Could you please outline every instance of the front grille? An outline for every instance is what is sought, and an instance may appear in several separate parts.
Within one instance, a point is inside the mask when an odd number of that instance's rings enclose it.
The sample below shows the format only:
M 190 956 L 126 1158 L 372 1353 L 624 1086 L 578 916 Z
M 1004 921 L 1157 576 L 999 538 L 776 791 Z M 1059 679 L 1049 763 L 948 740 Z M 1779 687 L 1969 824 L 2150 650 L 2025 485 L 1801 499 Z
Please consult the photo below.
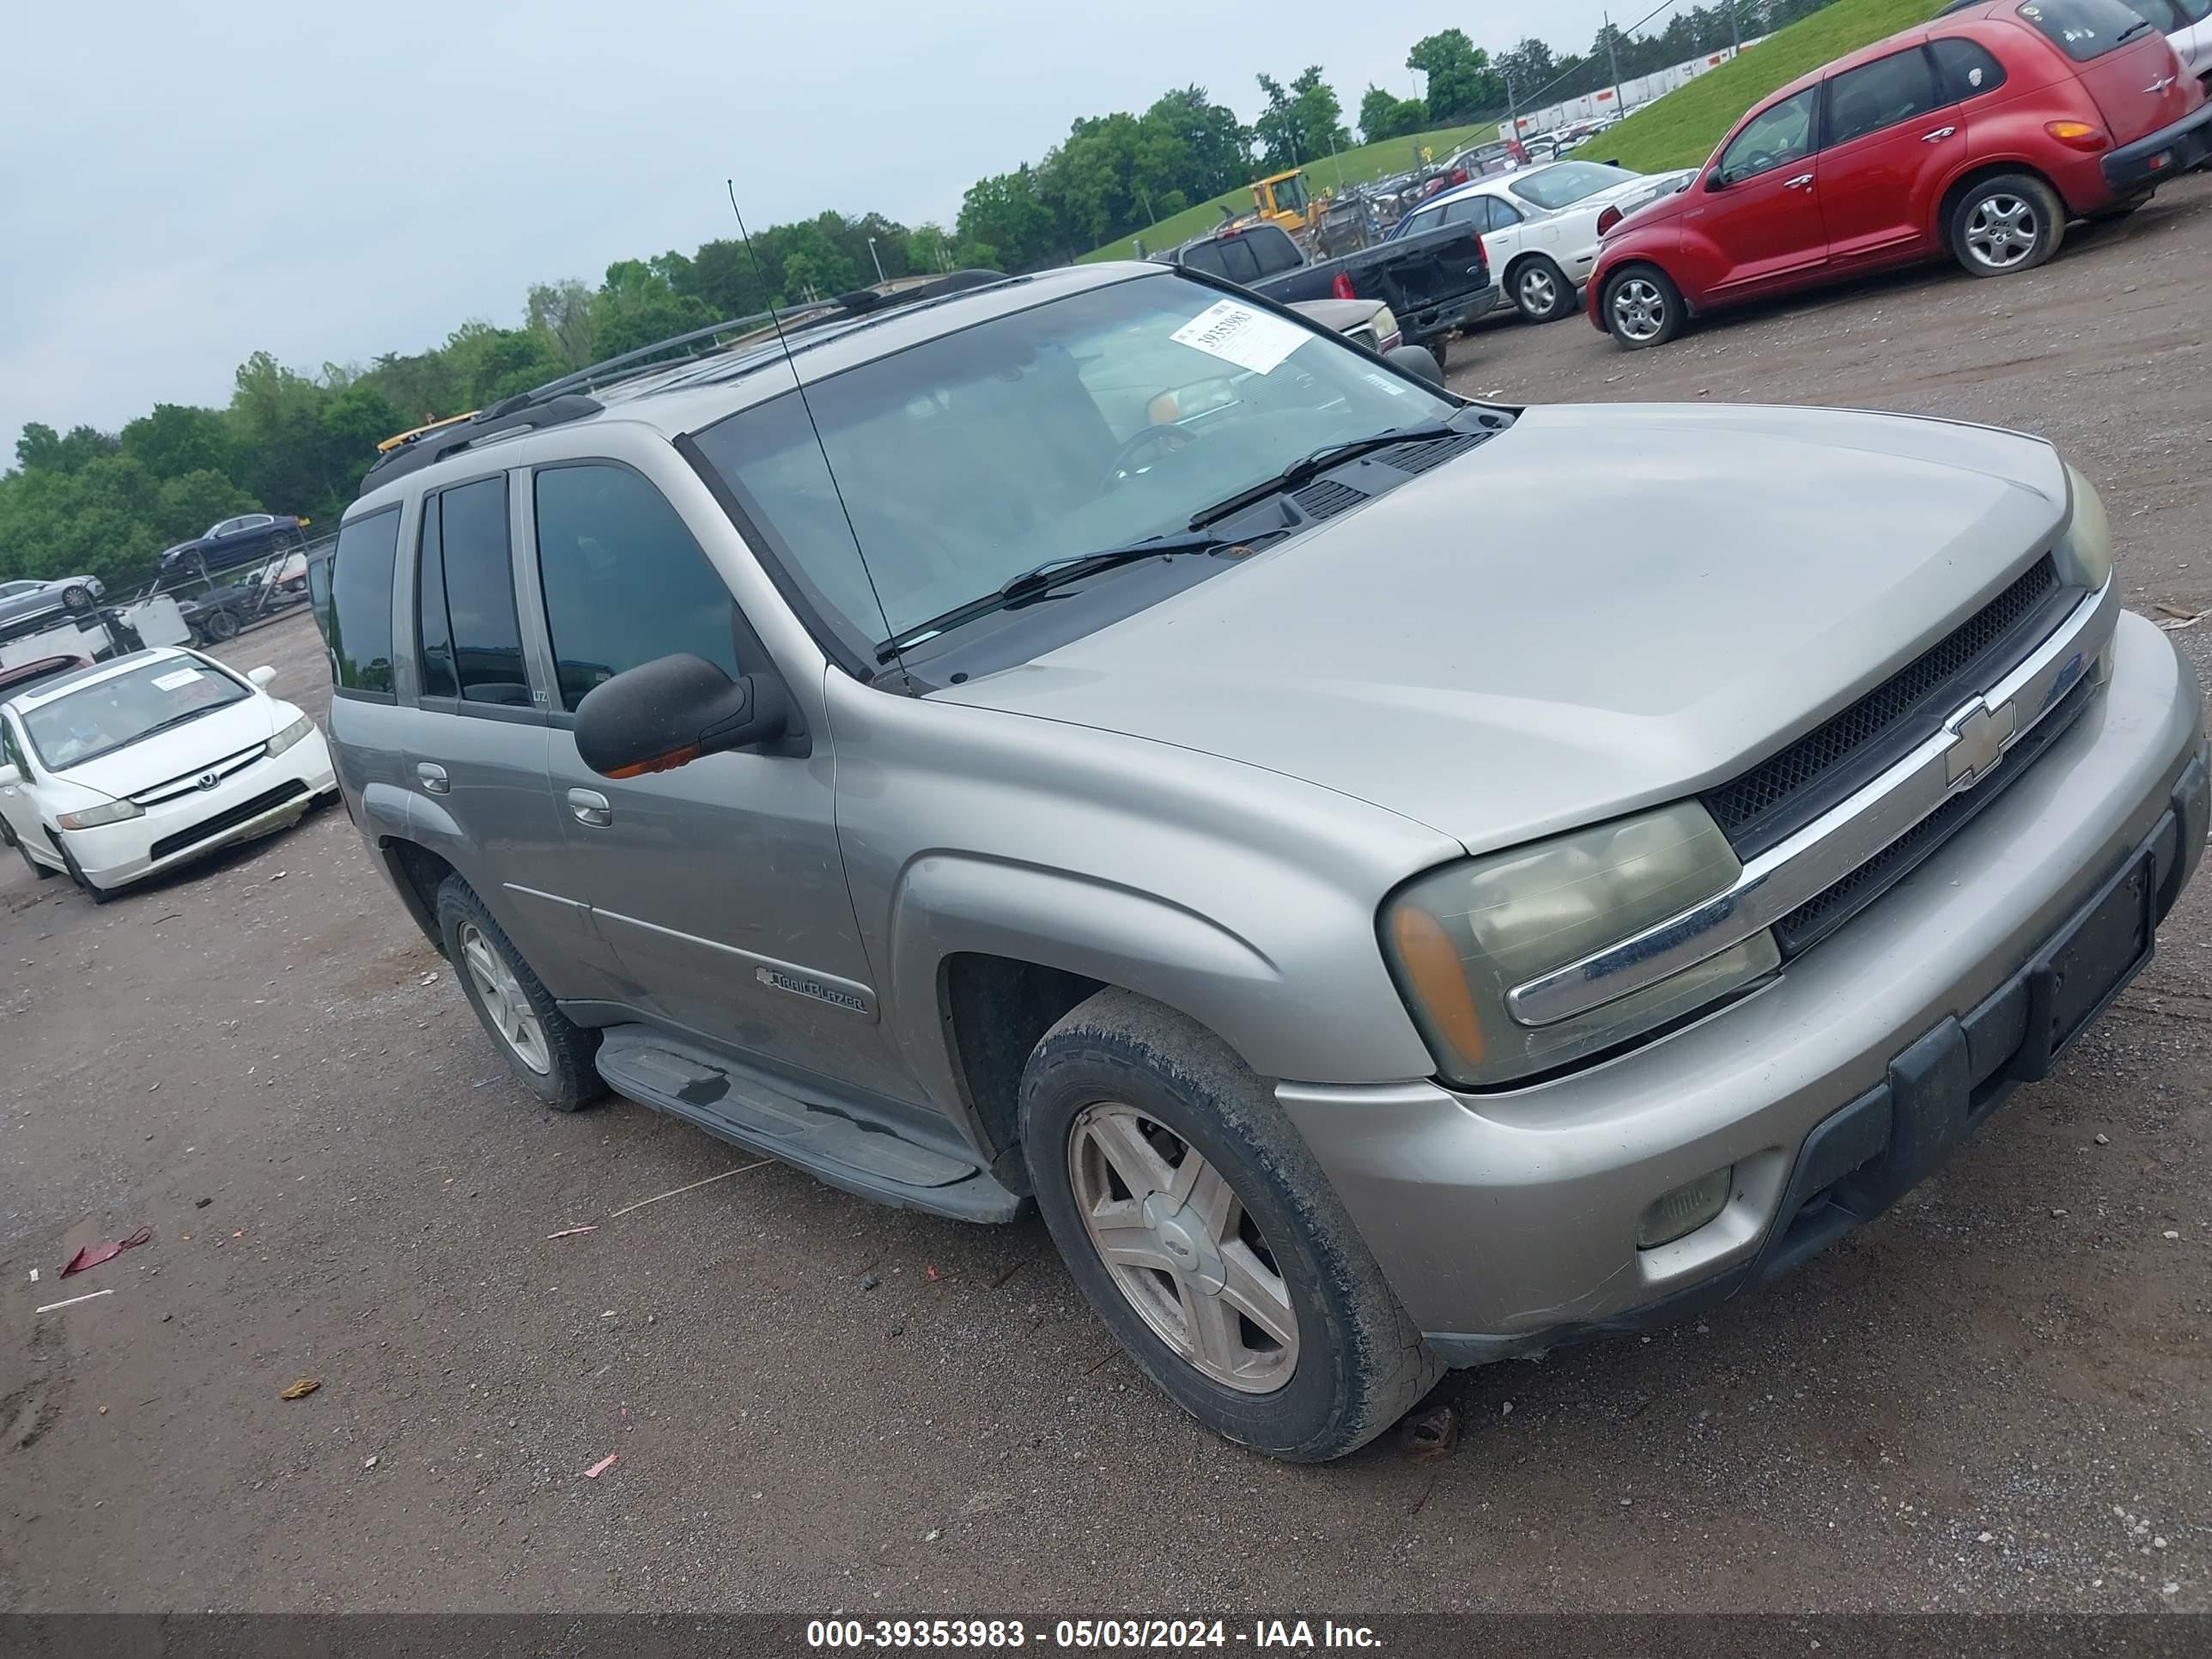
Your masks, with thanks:
M 2047 554 L 1968 620 L 1879 687 L 1751 770 L 1705 794 L 1702 800 L 1741 857 L 1747 860 L 1774 846 L 1837 804 L 1939 729 L 1943 720 L 2012 667 L 2056 624 L 2056 614 L 2072 600 L 2060 586 L 2053 558 Z
M 201 776 L 212 774 L 219 782 L 263 757 L 268 745 L 264 741 L 191 772 L 135 793 L 130 799 L 143 807 L 193 793 L 198 788 Z
M 1996 769 L 1980 782 L 1954 796 L 1896 841 L 1831 887 L 1782 918 L 1773 929 L 1784 957 L 1794 956 L 1841 925 L 1899 882 L 1994 800 L 2060 737 L 2081 713 L 2094 688 L 2085 677 L 2006 753 Z
M 155 841 L 149 856 L 155 861 L 216 836 L 307 792 L 306 783 L 296 779 L 252 798 L 180 831 Z

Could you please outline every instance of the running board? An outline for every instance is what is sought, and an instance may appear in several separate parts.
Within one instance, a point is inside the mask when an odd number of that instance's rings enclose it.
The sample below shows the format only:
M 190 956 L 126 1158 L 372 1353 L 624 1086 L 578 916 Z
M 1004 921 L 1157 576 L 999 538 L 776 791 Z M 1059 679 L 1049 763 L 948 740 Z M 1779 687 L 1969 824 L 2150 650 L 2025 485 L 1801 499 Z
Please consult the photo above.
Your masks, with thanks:
M 606 1029 L 597 1054 L 597 1070 L 611 1087 L 628 1097 L 685 1120 L 720 1138 L 787 1161 L 832 1186 L 879 1202 L 979 1222 L 1009 1222 L 1019 1212 L 1023 1200 L 970 1161 L 918 1143 L 838 1107 L 807 1102 L 734 1062 L 647 1026 L 632 1024 Z

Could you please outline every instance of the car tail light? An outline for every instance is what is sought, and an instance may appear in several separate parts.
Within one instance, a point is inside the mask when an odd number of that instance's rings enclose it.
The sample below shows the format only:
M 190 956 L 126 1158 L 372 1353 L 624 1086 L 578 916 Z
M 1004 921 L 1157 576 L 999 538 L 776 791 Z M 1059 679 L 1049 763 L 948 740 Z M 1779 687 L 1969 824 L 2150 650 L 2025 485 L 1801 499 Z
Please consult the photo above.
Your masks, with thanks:
M 1341 300 L 1351 300 L 1357 297 L 1352 280 L 1347 272 L 1339 271 L 1332 281 L 1331 291 L 1334 297 Z
M 2053 137 L 2071 148 L 2085 151 L 2099 151 L 2106 148 L 2109 141 L 2102 130 L 2094 125 L 2076 120 L 2056 120 L 2045 124 L 2045 131 Z
M 1596 234 L 1601 238 L 1620 222 L 1624 216 L 1618 206 L 1608 206 L 1601 211 L 1596 222 Z

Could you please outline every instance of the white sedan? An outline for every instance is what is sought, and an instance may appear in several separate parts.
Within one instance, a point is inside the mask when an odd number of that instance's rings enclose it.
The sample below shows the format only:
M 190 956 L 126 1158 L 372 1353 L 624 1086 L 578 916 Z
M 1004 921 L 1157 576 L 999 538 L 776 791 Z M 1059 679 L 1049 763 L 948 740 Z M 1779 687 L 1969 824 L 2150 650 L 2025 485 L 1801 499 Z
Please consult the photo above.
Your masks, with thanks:
M 1602 230 L 1650 202 L 1680 191 L 1695 174 L 1695 169 L 1647 176 L 1598 162 L 1569 159 L 1475 180 L 1439 195 L 1400 221 L 1391 240 L 1451 223 L 1472 222 L 1480 233 L 1500 290 L 1528 320 L 1550 321 L 1573 310 L 1596 259 Z
M 64 872 L 98 903 L 125 884 L 226 846 L 289 826 L 316 802 L 336 797 L 334 770 L 324 735 L 300 708 L 265 694 L 275 671 L 261 666 L 243 676 L 195 651 L 160 649 L 137 652 L 40 684 L 0 703 L 0 805 L 26 863 L 41 878 Z

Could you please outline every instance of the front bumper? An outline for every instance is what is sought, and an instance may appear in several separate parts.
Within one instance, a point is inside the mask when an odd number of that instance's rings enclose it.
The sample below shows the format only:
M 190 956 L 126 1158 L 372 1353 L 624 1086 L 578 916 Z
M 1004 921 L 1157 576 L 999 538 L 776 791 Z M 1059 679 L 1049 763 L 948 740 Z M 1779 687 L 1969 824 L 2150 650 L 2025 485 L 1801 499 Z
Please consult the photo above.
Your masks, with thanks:
M 141 879 L 228 846 L 286 827 L 298 820 L 318 800 L 335 793 L 336 780 L 326 739 L 318 727 L 280 755 L 262 760 L 227 777 L 214 790 L 198 791 L 149 808 L 141 817 L 90 830 L 61 832 L 61 840 L 88 880 L 102 889 L 112 889 Z
M 1504 1095 L 1456 1095 L 1430 1081 L 1358 1088 L 1283 1084 L 1277 1090 L 1409 1312 L 1447 1362 L 1468 1364 L 1671 1316 L 1778 1273 L 1878 1212 L 1930 1171 L 2013 1085 L 2048 1067 L 2048 1044 L 2031 1036 L 2029 1014 L 2051 945 L 2067 939 L 2115 882 L 2142 864 L 2156 916 L 2163 916 L 2193 871 L 2206 836 L 2208 767 L 2197 684 L 2166 636 L 2140 617 L 2121 617 L 2110 679 L 2068 732 L 1913 875 L 1753 995 L 1667 1038 L 1572 1076 Z M 1636 1248 L 1637 1220 L 1662 1193 L 1732 1165 L 1732 1194 L 1718 1217 L 1686 1237 L 1653 1250 Z
M 2106 181 L 2118 192 L 2182 174 L 2212 156 L 2212 100 L 2179 121 L 2146 137 L 2105 154 L 2100 160 Z

